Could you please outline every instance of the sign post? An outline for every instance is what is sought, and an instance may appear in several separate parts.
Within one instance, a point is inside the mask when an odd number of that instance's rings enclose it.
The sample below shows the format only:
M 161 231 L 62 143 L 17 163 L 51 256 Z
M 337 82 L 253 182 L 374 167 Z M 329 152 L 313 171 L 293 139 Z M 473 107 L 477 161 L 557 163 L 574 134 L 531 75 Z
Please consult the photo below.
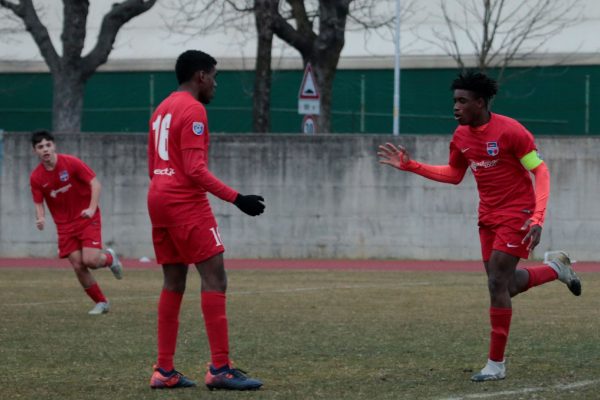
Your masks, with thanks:
M 302 132 L 306 134 L 314 134 L 318 132 L 317 117 L 320 113 L 320 95 L 310 63 L 307 63 L 298 96 L 298 113 L 305 116 L 302 123 Z

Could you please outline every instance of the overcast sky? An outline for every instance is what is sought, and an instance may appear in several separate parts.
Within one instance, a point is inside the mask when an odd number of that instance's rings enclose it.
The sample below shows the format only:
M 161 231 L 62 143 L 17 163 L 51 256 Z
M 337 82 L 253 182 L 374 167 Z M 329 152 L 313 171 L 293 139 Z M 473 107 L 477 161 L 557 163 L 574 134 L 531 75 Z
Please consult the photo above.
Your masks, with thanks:
M 139 58 L 172 59 L 186 49 L 193 48 L 204 50 L 218 58 L 231 57 L 254 57 L 256 45 L 251 32 L 243 34 L 234 29 L 216 31 L 212 34 L 199 34 L 192 37 L 172 32 L 167 28 L 165 21 L 173 21 L 173 11 L 165 7 L 165 0 L 160 0 L 151 10 L 127 23 L 118 34 L 114 49 L 109 59 L 132 59 Z M 585 52 L 594 53 L 600 51 L 600 0 L 579 0 L 581 17 L 577 23 L 564 30 L 546 44 L 544 50 L 548 52 Z M 403 55 L 442 54 L 440 49 L 422 38 L 432 38 L 432 29 L 443 30 L 445 26 L 440 15 L 440 0 L 419 0 L 413 14 L 402 22 L 401 46 Z M 378 33 L 348 32 L 346 36 L 346 44 L 341 56 L 393 55 L 394 49 L 391 32 L 381 29 Z M 4 17 L 0 30 L 0 59 L 5 60 L 41 60 L 37 47 L 27 33 L 7 34 L 3 31 L 7 25 Z M 45 4 L 41 17 L 42 21 L 48 28 L 56 48 L 60 52 L 59 38 L 62 27 L 62 2 L 57 0 L 41 2 L 37 0 L 36 4 Z M 91 1 L 85 52 L 89 50 L 95 42 L 101 18 L 108 9 L 112 1 Z M 275 45 L 275 56 L 297 57 L 297 52 L 278 40 Z M 380 0 L 383 12 L 394 15 L 394 0 Z M 455 5 L 457 0 L 444 0 L 453 12 L 459 11 Z M 462 43 L 465 49 L 470 48 L 464 39 Z M 402 0 L 402 4 L 408 4 L 410 0 Z M 534 2 L 538 0 L 523 0 L 529 2 Z M 202 25 L 201 19 L 197 24 Z

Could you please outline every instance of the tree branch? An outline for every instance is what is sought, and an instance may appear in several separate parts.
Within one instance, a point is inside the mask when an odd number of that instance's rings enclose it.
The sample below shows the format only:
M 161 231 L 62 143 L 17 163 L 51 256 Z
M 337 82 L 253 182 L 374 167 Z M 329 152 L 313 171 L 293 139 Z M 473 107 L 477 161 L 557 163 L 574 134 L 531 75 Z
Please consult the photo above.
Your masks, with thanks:
M 298 50 L 303 56 L 312 53 L 312 45 L 317 36 L 311 29 L 303 35 L 288 22 L 283 16 L 281 12 L 279 12 L 274 15 L 273 22 L 273 31 L 279 38 Z M 297 17 L 302 19 L 305 17 Z M 309 23 L 309 25 L 313 25 Z
M 126 0 L 120 3 L 114 3 L 111 10 L 105 15 L 102 21 L 97 43 L 91 52 L 82 59 L 82 70 L 84 78 L 91 76 L 98 66 L 104 64 L 107 60 L 119 30 L 126 22 L 150 9 L 156 2 L 156 0 Z
M 22 0 L 18 3 L 13 3 L 6 0 L 0 0 L 0 6 L 10 10 L 23 21 L 26 29 L 32 36 L 49 68 L 53 72 L 60 69 L 60 59 L 53 45 L 48 32 L 45 26 L 41 22 L 33 5 L 32 0 Z

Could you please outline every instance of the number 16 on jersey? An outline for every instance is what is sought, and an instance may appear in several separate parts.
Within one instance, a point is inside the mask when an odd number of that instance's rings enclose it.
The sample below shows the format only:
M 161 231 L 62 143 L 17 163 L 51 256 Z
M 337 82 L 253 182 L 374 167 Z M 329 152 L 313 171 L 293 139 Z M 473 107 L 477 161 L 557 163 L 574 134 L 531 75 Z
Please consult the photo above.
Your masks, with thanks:
M 154 120 L 152 124 L 152 128 L 154 132 L 155 142 L 155 148 L 157 149 L 159 157 L 163 160 L 167 161 L 169 160 L 168 149 L 168 140 L 170 124 L 172 115 L 167 113 L 164 117 L 160 115 Z

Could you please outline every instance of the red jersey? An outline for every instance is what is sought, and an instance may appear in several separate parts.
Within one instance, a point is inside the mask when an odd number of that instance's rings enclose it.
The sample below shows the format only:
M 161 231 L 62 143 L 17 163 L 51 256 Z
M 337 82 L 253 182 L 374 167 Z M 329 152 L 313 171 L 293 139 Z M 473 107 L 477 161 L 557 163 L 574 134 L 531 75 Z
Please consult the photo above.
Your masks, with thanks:
M 47 170 L 41 162 L 31 174 L 30 183 L 34 203 L 41 203 L 45 201 L 56 225 L 59 233 L 74 231 L 82 224 L 90 221 L 80 216 L 81 212 L 89 206 L 91 199 L 91 190 L 90 181 L 96 176 L 93 170 L 82 161 L 76 157 L 64 154 L 57 154 L 57 161 L 53 170 Z M 100 209 L 98 208 L 93 218 L 100 218 Z
M 211 174 L 208 168 L 209 132 L 205 107 L 187 91 L 174 92 L 161 103 L 151 117 L 148 146 L 148 165 L 151 181 L 148 194 L 148 208 L 152 224 L 155 228 L 189 224 L 213 215 L 206 195 L 207 191 L 226 201 L 233 202 L 238 193 L 224 184 Z
M 476 181 L 480 199 L 479 210 L 479 220 L 484 223 L 494 224 L 498 222 L 498 217 L 523 216 L 524 213 L 531 215 L 535 207 L 535 196 L 533 184 L 528 170 L 521 164 L 520 159 L 527 154 L 536 149 L 533 136 L 527 129 L 514 119 L 497 114 L 492 113 L 489 123 L 481 130 L 462 125 L 457 128 L 450 143 L 449 165 L 459 168 L 471 168 Z

